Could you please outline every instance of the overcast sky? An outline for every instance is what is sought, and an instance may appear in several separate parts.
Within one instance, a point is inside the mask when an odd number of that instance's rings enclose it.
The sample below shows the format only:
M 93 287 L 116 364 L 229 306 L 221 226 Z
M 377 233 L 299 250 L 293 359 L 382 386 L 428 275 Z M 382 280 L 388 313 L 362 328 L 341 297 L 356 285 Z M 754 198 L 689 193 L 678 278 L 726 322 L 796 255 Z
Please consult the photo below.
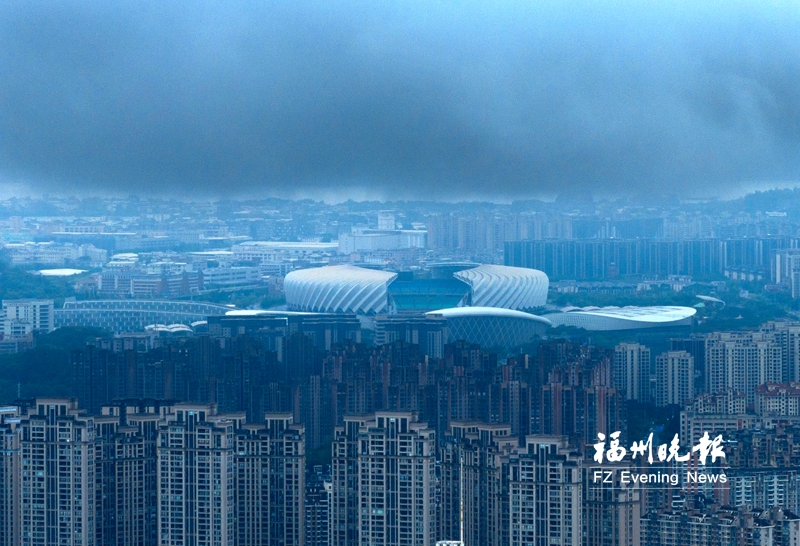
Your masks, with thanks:
M 298 197 L 475 198 L 501 200 L 591 191 L 598 195 L 666 193 L 703 196 L 732 194 L 746 188 L 800 183 L 800 4 L 796 2 L 688 2 L 452 1 L 195 2 L 99 0 L 27 1 L 0 2 L 0 195 L 24 191 L 63 193 L 148 193 L 241 197 L 271 195 Z

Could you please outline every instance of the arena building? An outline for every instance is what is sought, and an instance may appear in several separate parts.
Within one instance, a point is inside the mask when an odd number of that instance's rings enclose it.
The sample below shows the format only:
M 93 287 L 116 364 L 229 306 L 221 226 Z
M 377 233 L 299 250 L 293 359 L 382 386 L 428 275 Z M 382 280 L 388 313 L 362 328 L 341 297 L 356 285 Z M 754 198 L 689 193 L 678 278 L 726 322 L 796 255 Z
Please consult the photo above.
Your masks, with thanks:
M 159 300 L 85 300 L 81 301 L 66 301 L 63 308 L 54 310 L 55 328 L 69 326 L 92 327 L 104 329 L 116 334 L 124 332 L 136 332 L 143 331 L 147 325 L 171 325 L 178 324 L 189 325 L 215 315 L 223 315 L 231 310 L 230 306 L 202 302 Z
M 527 311 L 546 305 L 549 280 L 543 272 L 530 269 L 492 265 L 447 263 L 432 267 L 424 272 L 393 272 L 369 269 L 350 265 L 338 265 L 292 271 L 285 277 L 284 286 L 288 310 L 334 313 L 351 313 L 367 315 L 419 313 L 445 308 L 478 306 Z
M 447 340 L 452 341 L 462 340 L 479 344 L 483 347 L 497 347 L 508 348 L 520 346 L 542 336 L 551 326 L 550 320 L 542 317 L 516 310 L 486 307 L 459 307 L 428 312 L 425 316 L 431 318 L 440 317 L 446 319 L 447 331 Z
M 552 323 L 553 327 L 564 326 L 570 326 L 592 331 L 608 331 L 631 330 L 654 328 L 667 328 L 691 325 L 697 310 L 691 307 L 671 306 L 652 306 L 650 307 L 597 307 L 571 308 L 559 313 L 549 314 L 545 317 Z

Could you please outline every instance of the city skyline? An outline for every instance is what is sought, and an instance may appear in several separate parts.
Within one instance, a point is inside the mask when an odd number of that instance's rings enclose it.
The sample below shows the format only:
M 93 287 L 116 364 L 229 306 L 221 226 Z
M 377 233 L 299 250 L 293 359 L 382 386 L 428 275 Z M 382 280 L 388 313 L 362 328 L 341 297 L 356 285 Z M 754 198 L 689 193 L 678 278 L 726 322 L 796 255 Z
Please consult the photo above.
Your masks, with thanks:
M 651 206 L 585 198 L 495 203 L 347 202 L 336 205 L 310 200 L 179 200 L 156 197 L 0 199 L 0 430 L 3 434 L 0 501 L 0 543 L 175 546 L 179 544 L 349 546 L 460 544 L 599 546 L 793 546 L 800 538 L 800 448 L 800 221 L 796 190 L 781 190 L 724 202 L 665 202 Z M 652 443 L 653 463 L 610 457 L 616 440 L 631 454 L 639 441 Z M 709 435 L 726 456 L 707 465 L 691 449 Z M 596 460 L 597 442 L 611 437 L 605 462 Z M 681 458 L 667 460 L 667 445 Z
M 590 0 L 356 0 L 288 2 L 116 0 L 0 1 L 0 546 L 799 546 L 800 529 L 800 2 L 770 2 Z

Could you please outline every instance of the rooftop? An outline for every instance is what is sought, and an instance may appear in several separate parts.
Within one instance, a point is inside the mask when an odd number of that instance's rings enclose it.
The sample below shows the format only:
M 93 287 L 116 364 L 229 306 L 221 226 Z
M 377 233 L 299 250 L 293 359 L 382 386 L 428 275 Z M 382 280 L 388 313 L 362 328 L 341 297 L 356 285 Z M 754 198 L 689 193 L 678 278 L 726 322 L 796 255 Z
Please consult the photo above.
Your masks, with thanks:
M 478 317 L 482 316 L 487 317 L 498 317 L 515 318 L 535 321 L 550 325 L 552 325 L 547 318 L 520 311 L 502 308 L 486 307 L 459 307 L 437 310 L 426 313 L 426 316 L 441 316 L 447 318 Z
M 694 316 L 697 312 L 696 308 L 677 306 L 656 306 L 640 307 L 634 306 L 620 307 L 610 306 L 608 307 L 590 307 L 578 308 L 572 307 L 563 309 L 563 312 L 573 314 L 581 314 L 611 318 L 624 319 L 651 323 L 670 322 L 685 319 Z

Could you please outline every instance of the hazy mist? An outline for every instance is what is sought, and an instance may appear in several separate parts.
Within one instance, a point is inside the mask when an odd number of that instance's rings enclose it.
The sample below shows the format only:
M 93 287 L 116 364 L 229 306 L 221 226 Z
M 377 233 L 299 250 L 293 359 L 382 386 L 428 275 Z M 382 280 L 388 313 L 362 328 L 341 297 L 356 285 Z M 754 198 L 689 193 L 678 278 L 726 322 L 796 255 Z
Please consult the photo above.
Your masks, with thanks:
M 0 3 L 0 189 L 24 187 L 34 191 L 146 193 L 238 196 L 247 194 L 453 198 L 457 196 L 497 199 L 579 192 L 642 194 L 723 195 L 745 187 L 800 181 L 800 10 L 796 2 L 779 3 L 533 2 L 133 2 L 120 0 L 52 2 L 33 1 Z

